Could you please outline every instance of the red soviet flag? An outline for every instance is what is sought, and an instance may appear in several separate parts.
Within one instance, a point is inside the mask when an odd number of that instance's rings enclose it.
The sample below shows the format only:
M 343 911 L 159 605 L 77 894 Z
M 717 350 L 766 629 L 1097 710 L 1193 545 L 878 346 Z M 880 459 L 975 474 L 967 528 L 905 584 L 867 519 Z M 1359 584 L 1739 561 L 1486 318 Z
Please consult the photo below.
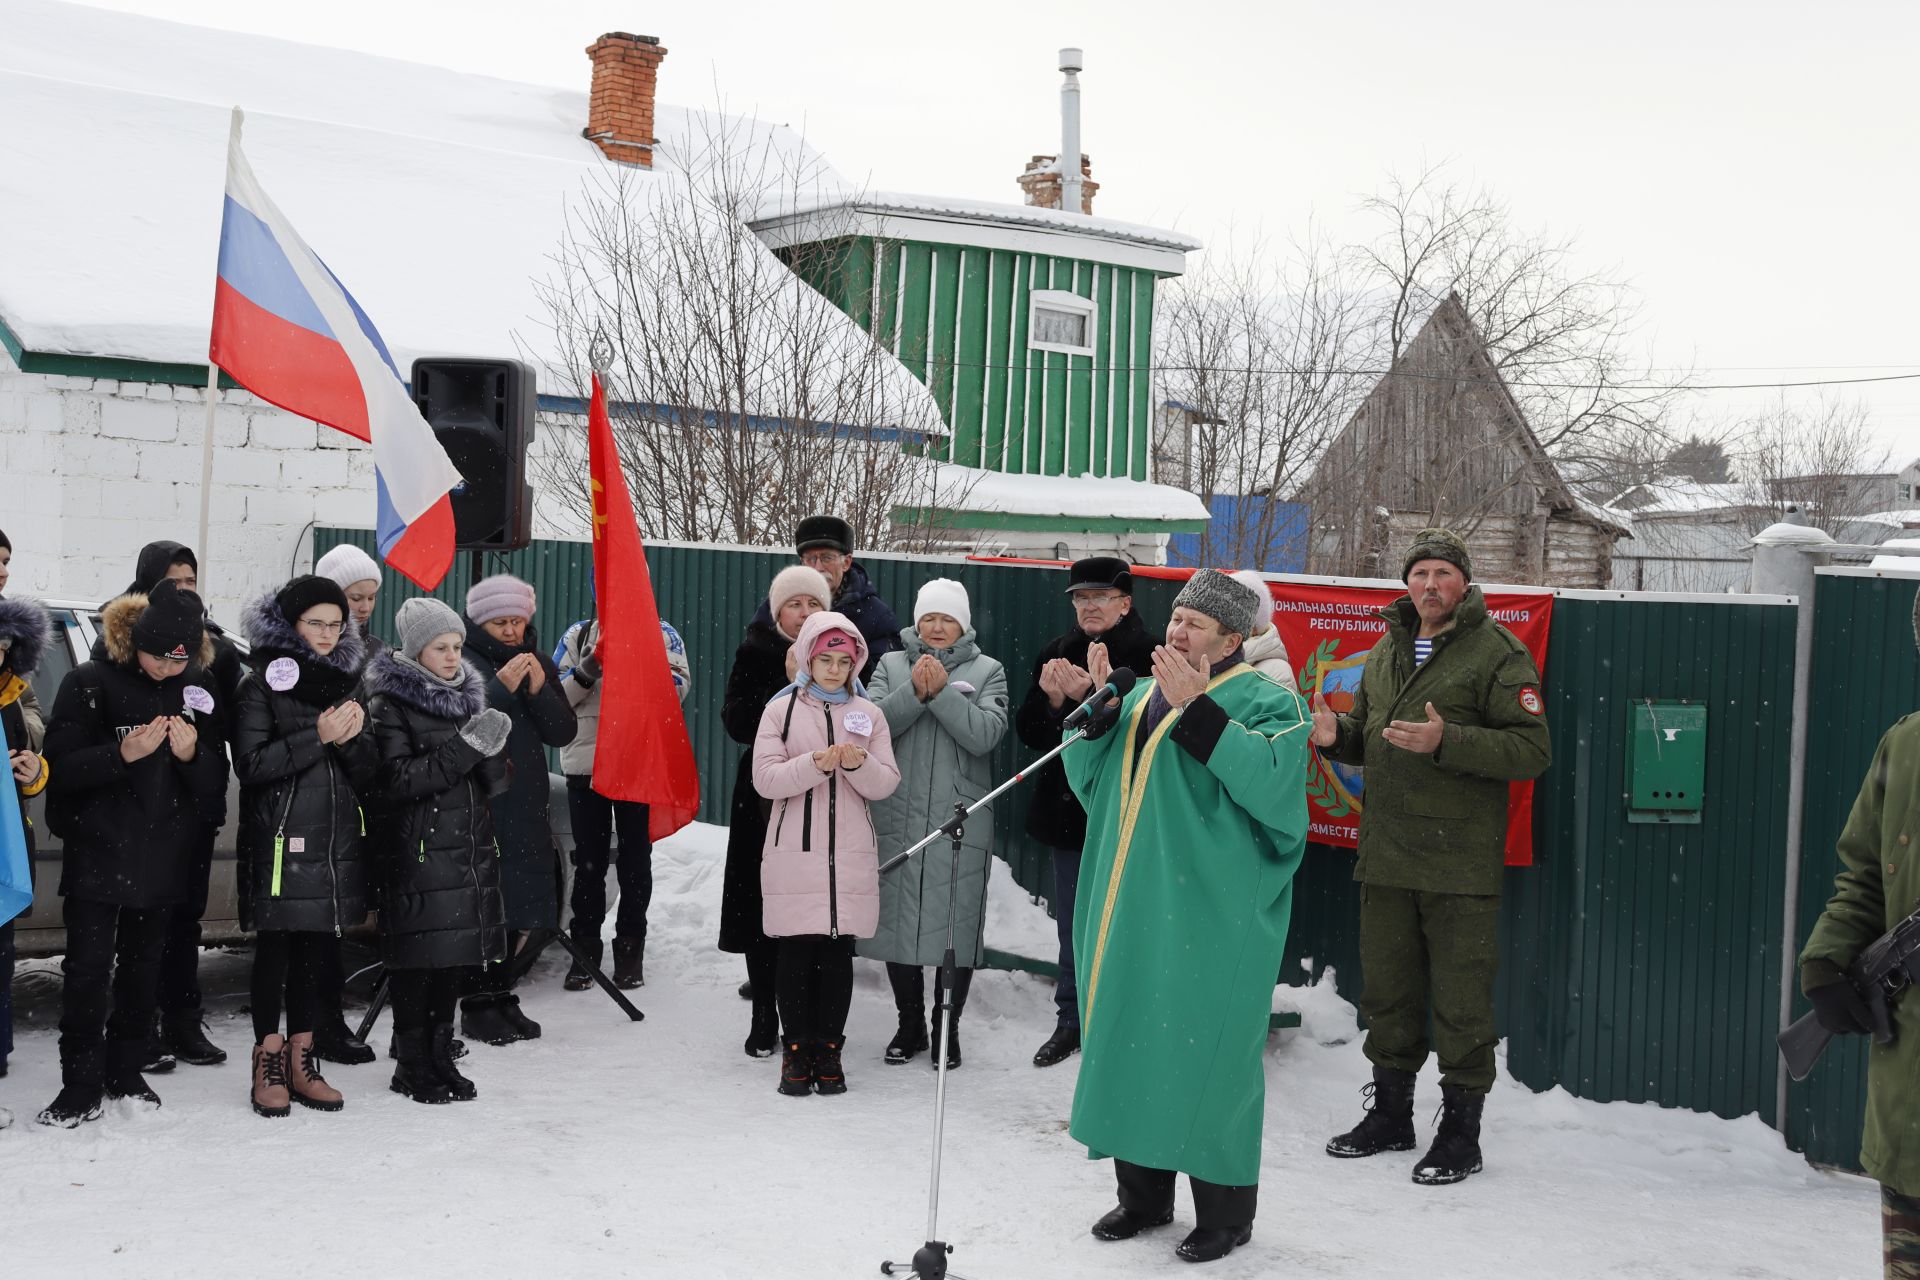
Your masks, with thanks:
M 596 651 L 602 664 L 600 716 L 592 778 L 593 790 L 611 799 L 647 803 L 650 807 L 649 836 L 658 841 L 691 822 L 699 807 L 699 779 L 685 721 L 674 685 L 649 572 L 628 489 L 618 460 L 602 384 L 594 375 L 589 418 L 589 462 L 593 515 L 593 555 L 600 638 Z

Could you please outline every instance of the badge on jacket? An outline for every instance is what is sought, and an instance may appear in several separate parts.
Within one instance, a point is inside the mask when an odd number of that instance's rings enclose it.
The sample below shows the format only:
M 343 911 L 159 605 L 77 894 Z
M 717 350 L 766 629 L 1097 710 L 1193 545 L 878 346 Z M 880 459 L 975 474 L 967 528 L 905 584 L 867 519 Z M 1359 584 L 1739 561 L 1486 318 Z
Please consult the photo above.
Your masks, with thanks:
M 1522 688 L 1517 696 L 1522 709 L 1537 717 L 1543 713 L 1543 705 L 1539 692 L 1534 686 L 1529 685 Z
M 300 678 L 300 672 L 298 664 L 293 658 L 281 657 L 269 662 L 265 672 L 265 679 L 270 689 L 280 692 L 288 691 L 296 686 Z
M 212 712 L 215 704 L 212 695 L 205 689 L 196 685 L 186 685 L 183 691 L 183 701 L 186 707 L 204 714 Z
M 845 728 L 851 734 L 870 736 L 873 729 L 871 717 L 865 712 L 856 710 L 848 713 L 845 718 Z

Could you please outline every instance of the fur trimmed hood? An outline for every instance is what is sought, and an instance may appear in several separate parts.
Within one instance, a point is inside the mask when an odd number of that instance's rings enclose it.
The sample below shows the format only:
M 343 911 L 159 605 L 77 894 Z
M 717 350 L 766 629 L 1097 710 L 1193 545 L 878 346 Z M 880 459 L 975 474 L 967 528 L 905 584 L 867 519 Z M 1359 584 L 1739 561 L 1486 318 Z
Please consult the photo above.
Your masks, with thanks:
M 8 668 L 23 679 L 36 671 L 52 639 L 52 619 L 45 607 L 30 598 L 0 599 L 0 637 L 11 641 L 7 664 Z
M 325 656 L 317 654 L 297 632 L 281 611 L 274 592 L 267 592 L 244 607 L 241 618 L 241 630 L 250 645 L 249 665 L 264 670 L 266 659 L 256 660 L 254 656 L 269 650 L 275 656 L 286 656 L 329 667 L 345 675 L 356 676 L 367 661 L 367 645 L 357 622 L 348 614 L 347 623 L 334 650 Z
M 134 626 L 147 608 L 148 598 L 145 593 L 129 593 L 109 601 L 103 608 L 100 615 L 101 635 L 108 657 L 115 663 L 130 666 L 136 664 L 136 650 L 133 638 Z M 202 639 L 192 665 L 204 671 L 211 668 L 215 655 L 212 637 L 203 624 Z
M 448 720 L 463 721 L 485 709 L 487 704 L 484 679 L 472 662 L 463 659 L 464 682 L 459 689 L 450 689 L 433 681 L 425 674 L 403 661 L 397 650 L 388 649 L 375 656 L 367 666 L 365 681 L 370 694 L 376 696 L 384 694 L 420 711 Z

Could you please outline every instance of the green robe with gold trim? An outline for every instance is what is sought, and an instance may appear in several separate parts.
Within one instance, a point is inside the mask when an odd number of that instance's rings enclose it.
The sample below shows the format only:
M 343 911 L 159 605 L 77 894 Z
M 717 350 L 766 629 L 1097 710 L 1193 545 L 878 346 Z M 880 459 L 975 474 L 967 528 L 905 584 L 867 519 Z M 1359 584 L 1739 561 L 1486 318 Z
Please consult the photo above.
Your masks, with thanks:
M 1213 678 L 1207 695 L 1167 715 L 1142 745 L 1138 741 L 1154 682 L 1142 680 L 1123 702 L 1119 724 L 1099 740 L 1074 744 L 1063 756 L 1069 782 L 1090 815 L 1074 911 L 1083 1050 L 1069 1130 L 1094 1159 L 1112 1157 L 1238 1187 L 1258 1182 L 1264 1106 L 1263 1053 L 1291 910 L 1292 878 L 1304 851 L 1308 822 L 1304 783 L 1311 723 L 1297 694 L 1242 663 Z

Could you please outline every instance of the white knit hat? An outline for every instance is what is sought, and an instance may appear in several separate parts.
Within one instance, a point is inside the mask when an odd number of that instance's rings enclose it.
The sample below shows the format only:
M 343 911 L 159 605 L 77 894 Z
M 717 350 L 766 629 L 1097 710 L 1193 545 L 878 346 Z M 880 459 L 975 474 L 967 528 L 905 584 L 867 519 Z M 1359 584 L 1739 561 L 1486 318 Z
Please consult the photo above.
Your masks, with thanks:
M 945 614 L 957 620 L 964 631 L 972 629 L 969 599 L 964 585 L 953 579 L 937 578 L 926 583 L 920 590 L 916 598 L 913 613 L 914 623 L 929 613 Z
M 768 595 L 769 607 L 776 618 L 781 607 L 790 600 L 803 596 L 813 597 L 824 611 L 833 605 L 833 590 L 822 573 L 806 565 L 794 564 L 783 568 L 772 581 Z
M 372 580 L 377 584 L 381 582 L 382 574 L 379 565 L 367 552 L 351 544 L 342 544 L 335 547 L 320 558 L 314 566 L 314 574 L 334 580 L 343 590 L 358 582 Z
M 1266 609 L 1257 613 L 1254 622 L 1254 634 L 1263 634 L 1273 626 L 1272 594 L 1268 584 L 1257 571 L 1249 570 L 1232 572 L 1229 576 L 1253 590 L 1269 605 Z

